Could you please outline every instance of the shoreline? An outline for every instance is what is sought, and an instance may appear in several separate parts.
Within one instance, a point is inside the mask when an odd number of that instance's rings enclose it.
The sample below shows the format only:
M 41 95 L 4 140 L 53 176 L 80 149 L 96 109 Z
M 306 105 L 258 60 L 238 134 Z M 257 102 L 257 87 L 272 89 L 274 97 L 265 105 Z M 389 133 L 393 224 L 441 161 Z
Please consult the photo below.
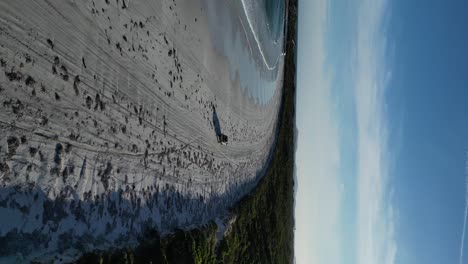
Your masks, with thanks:
M 253 33 L 248 23 L 245 12 L 240 2 L 233 2 L 226 5 L 222 4 L 207 5 L 208 23 L 212 33 L 215 53 L 226 59 L 232 82 L 238 76 L 240 76 L 242 89 L 248 92 L 248 96 L 252 97 L 253 103 L 265 104 L 274 99 L 277 88 L 274 84 L 280 82 L 282 77 L 282 61 L 284 59 L 279 48 L 278 51 L 278 60 L 273 70 L 269 70 L 261 63 L 262 59 L 261 48 L 257 43 Z

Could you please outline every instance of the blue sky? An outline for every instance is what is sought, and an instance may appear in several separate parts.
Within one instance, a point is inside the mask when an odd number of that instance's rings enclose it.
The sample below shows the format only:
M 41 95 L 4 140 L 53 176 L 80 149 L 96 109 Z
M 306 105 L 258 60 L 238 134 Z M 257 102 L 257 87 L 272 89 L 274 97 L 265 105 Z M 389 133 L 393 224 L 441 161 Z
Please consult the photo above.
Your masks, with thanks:
M 351 0 L 347 1 L 299 0 L 298 81 L 297 124 L 299 132 L 296 166 L 299 184 L 296 199 L 296 237 L 295 246 L 297 263 L 468 263 L 468 239 L 463 239 L 463 227 L 466 222 L 466 185 L 468 174 L 468 58 L 467 1 Z

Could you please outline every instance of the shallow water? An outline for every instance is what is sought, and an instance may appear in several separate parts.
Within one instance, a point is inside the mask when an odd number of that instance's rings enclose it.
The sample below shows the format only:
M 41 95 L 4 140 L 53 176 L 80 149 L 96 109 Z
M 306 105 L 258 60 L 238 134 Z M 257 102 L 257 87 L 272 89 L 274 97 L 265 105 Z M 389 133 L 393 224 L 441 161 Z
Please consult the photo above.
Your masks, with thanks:
M 255 101 L 263 104 L 268 103 L 276 92 L 280 62 L 283 50 L 284 22 L 284 0 L 242 0 L 237 2 L 214 1 L 206 1 L 205 4 L 208 15 L 211 30 L 215 40 L 215 46 L 217 50 L 228 58 L 230 65 L 231 79 L 239 78 L 241 85 Z

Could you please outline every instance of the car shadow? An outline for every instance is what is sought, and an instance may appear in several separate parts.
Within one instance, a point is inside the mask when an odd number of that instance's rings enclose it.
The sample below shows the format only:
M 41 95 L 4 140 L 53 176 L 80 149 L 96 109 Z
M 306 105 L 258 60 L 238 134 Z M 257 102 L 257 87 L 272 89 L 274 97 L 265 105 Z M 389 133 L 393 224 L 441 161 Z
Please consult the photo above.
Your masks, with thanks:
M 221 138 L 222 132 L 218 116 L 216 109 L 214 105 L 212 105 L 212 112 L 213 110 L 212 117 L 213 120 L 212 120 L 215 132 L 216 137 L 218 141 L 219 143 Z

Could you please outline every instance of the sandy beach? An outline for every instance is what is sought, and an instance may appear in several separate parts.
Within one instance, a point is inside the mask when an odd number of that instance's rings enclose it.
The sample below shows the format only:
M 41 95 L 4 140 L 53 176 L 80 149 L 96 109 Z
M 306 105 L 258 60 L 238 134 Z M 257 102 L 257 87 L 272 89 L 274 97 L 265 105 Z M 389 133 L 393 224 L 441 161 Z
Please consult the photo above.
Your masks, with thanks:
M 3 249 L 0 260 L 48 261 L 67 262 L 91 250 L 134 245 L 146 229 L 155 229 L 164 234 L 180 229 L 192 228 L 225 216 L 228 208 L 253 188 L 260 178 L 274 141 L 281 95 L 282 75 L 276 77 L 277 88 L 266 104 L 259 104 L 242 86 L 238 76 L 232 76 L 228 58 L 216 49 L 203 3 L 199 1 L 104 0 L 100 1 L 19 1 L 0 1 L 0 215 L 0 244 Z M 219 119 L 222 132 L 230 138 L 226 146 L 217 142 L 213 121 L 214 113 Z M 283 68 L 281 59 L 276 67 Z

